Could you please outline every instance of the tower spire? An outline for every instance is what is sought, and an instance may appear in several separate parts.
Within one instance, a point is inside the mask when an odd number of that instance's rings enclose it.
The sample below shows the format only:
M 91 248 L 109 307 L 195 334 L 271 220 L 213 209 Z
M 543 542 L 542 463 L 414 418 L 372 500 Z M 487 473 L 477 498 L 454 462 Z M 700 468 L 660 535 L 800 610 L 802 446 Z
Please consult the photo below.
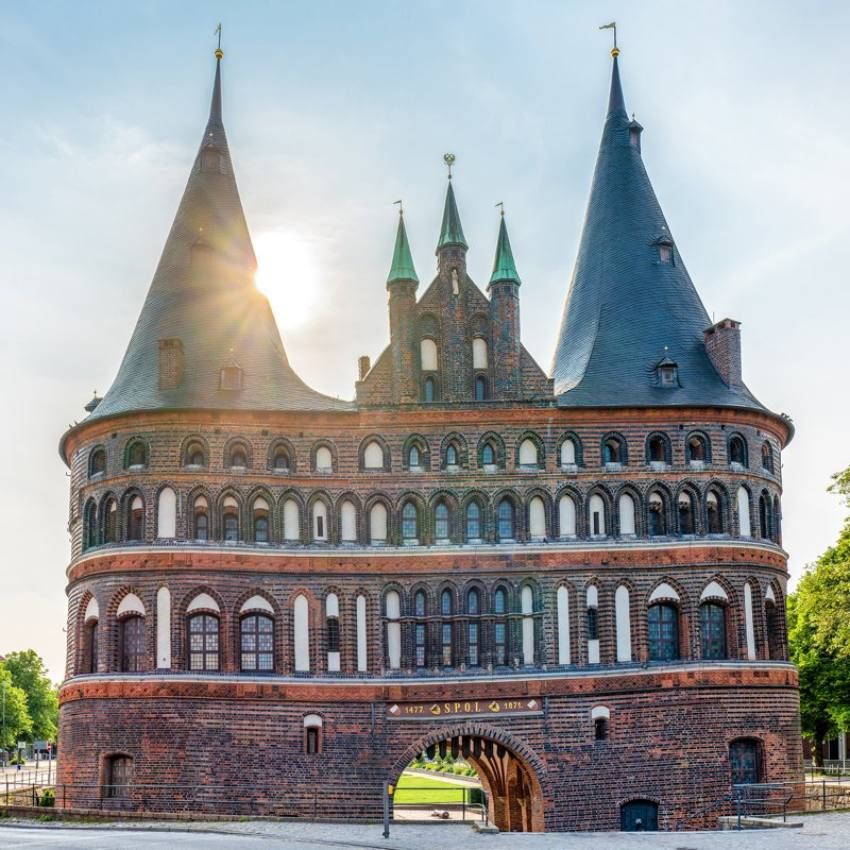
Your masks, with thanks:
M 399 218 L 390 272 L 387 281 L 388 285 L 394 282 L 404 280 L 418 283 L 418 278 L 415 271 L 405 226 L 401 201 L 396 201 L 399 206 Z
M 448 153 L 444 155 L 444 161 L 448 167 L 448 185 L 442 221 L 441 232 L 437 247 L 437 252 L 448 246 L 457 246 L 468 249 L 463 231 L 453 189 L 451 169 L 456 159 L 453 154 Z
M 521 282 L 517 272 L 508 235 L 504 213 L 503 203 L 496 205 L 502 207 L 500 215 L 500 225 L 492 274 L 488 287 L 499 282 L 515 282 L 518 286 Z
M 221 83 L 221 61 L 224 55 L 221 46 L 221 25 L 220 22 L 215 32 L 218 36 L 218 45 L 214 53 L 216 60 L 216 69 L 208 123 L 208 128 L 214 127 L 223 129 L 222 112 Z

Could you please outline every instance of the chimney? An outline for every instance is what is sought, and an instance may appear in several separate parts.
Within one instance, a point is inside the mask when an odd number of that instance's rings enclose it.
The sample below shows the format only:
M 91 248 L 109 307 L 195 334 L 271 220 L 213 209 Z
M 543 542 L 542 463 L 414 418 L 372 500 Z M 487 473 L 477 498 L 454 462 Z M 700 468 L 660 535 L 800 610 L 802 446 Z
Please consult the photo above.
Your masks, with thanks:
M 704 341 L 708 355 L 717 371 L 723 380 L 729 387 L 736 388 L 742 386 L 742 372 L 740 330 L 740 322 L 726 318 L 717 322 L 704 332 Z
M 369 356 L 364 355 L 358 358 L 358 368 L 359 380 L 363 380 L 368 373 L 371 365 Z

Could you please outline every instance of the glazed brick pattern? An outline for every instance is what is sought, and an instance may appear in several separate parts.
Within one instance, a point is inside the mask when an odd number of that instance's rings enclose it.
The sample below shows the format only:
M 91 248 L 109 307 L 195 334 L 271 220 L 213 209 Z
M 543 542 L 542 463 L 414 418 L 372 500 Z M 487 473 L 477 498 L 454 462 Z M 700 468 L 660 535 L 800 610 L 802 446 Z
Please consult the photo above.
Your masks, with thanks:
M 268 811 L 305 817 L 380 818 L 382 782 L 393 779 L 414 755 L 442 734 L 481 734 L 501 742 L 531 763 L 543 793 L 546 830 L 618 829 L 620 804 L 633 798 L 658 800 L 661 829 L 713 827 L 717 812 L 729 809 L 725 798 L 731 790 L 728 744 L 737 737 L 757 737 L 762 743 L 762 772 L 768 782 L 798 775 L 802 769 L 797 697 L 791 668 L 758 671 L 643 675 L 537 683 L 495 683 L 474 688 L 452 685 L 353 691 L 315 686 L 218 685 L 204 682 L 91 683 L 64 688 L 61 727 L 63 750 L 59 782 L 101 783 L 103 755 L 122 752 L 134 757 L 134 783 L 205 784 L 212 799 L 219 784 L 245 783 L 268 800 Z M 543 716 L 423 722 L 386 720 L 386 705 L 406 698 L 431 700 L 478 699 L 508 693 L 543 696 Z M 322 752 L 308 757 L 304 751 L 303 717 L 308 713 L 322 716 Z M 594 741 L 591 708 L 605 705 L 611 712 L 609 739 Z

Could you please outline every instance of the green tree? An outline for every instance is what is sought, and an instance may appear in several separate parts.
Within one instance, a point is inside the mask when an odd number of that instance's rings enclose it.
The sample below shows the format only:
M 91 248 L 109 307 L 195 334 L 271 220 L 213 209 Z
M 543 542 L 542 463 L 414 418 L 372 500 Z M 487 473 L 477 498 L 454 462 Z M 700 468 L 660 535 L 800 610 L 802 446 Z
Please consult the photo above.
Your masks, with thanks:
M 32 723 L 27 707 L 27 697 L 25 692 L 14 684 L 11 674 L 6 668 L 4 662 L 0 661 L 0 748 L 7 749 L 14 746 L 18 740 L 26 739 L 31 735 Z
M 55 741 L 58 729 L 58 692 L 48 677 L 46 668 L 42 659 L 33 649 L 10 653 L 4 660 L 4 664 L 11 676 L 13 684 L 25 692 L 28 711 L 31 721 L 31 738 L 37 740 Z

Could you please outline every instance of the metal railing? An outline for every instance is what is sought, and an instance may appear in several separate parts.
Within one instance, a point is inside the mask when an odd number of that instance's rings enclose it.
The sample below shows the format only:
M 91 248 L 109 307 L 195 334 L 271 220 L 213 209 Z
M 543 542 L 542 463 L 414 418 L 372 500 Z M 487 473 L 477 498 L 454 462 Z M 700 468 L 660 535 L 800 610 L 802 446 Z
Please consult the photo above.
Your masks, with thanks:
M 765 783 L 738 785 L 733 785 L 732 798 L 739 821 L 745 817 L 777 817 L 781 815 L 784 821 L 788 814 L 794 814 L 843 809 L 850 808 L 850 777 L 843 778 L 828 778 L 812 781 Z
M 411 786 L 407 786 L 395 788 L 393 796 L 393 820 L 415 820 L 430 821 L 435 819 L 467 821 L 469 819 L 487 823 L 487 805 L 485 792 L 479 787 L 465 787 L 459 784 L 455 787 Z

